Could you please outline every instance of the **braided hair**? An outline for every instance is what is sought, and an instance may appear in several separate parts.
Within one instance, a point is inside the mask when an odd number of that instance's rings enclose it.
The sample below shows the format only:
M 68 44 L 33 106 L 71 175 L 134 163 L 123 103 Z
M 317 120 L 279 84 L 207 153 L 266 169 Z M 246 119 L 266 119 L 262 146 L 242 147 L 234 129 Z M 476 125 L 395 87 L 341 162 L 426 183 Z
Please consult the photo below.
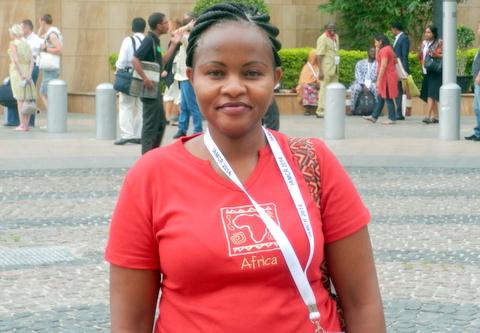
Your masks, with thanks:
M 279 29 L 271 24 L 269 15 L 260 13 L 255 7 L 242 5 L 237 3 L 222 3 L 210 7 L 201 14 L 197 20 L 189 36 L 187 50 L 186 66 L 192 67 L 193 59 L 201 35 L 211 27 L 222 22 L 235 21 L 244 21 L 255 25 L 265 32 L 269 39 L 272 49 L 275 64 L 278 68 L 282 63 L 278 54 L 282 44 L 276 39 L 279 33 Z

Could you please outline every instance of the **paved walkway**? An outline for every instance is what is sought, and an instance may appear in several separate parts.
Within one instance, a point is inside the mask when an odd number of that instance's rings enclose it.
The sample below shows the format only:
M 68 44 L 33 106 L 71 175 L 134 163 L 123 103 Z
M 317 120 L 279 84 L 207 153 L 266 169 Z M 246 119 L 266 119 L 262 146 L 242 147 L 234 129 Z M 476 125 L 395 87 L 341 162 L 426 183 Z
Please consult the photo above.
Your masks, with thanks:
M 90 115 L 70 114 L 67 134 L 51 134 L 41 127 L 47 122 L 40 116 L 37 128 L 28 133 L 17 133 L 8 128 L 0 129 L 0 332 L 108 332 L 108 267 L 102 259 L 111 213 L 125 172 L 139 156 L 140 145 L 113 146 L 112 141 L 95 140 L 94 118 Z M 373 125 L 358 118 L 347 118 L 347 139 L 327 142 L 347 168 L 373 215 L 370 228 L 389 332 L 480 332 L 480 173 L 480 143 L 463 141 L 446 142 L 437 140 L 438 125 L 422 125 L 419 118 L 409 119 L 394 126 Z M 323 137 L 323 120 L 300 116 L 282 116 L 281 129 L 289 135 Z M 463 118 L 462 123 L 462 136 L 469 134 L 474 124 L 474 118 Z M 170 142 L 176 128 L 168 126 L 164 144 Z

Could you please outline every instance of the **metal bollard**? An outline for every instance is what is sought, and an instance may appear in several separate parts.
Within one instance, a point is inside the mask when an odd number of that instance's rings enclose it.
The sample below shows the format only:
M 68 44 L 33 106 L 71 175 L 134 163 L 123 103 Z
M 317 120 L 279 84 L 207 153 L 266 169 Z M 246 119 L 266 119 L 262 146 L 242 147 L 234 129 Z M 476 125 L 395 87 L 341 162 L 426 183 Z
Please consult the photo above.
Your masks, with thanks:
M 460 110 L 461 106 L 460 99 L 460 87 L 455 83 L 449 83 L 441 86 L 440 90 L 439 121 L 439 136 L 440 140 L 450 141 L 451 140 L 460 140 Z
M 99 140 L 114 140 L 116 137 L 117 129 L 116 106 L 116 93 L 111 83 L 102 83 L 96 87 L 96 95 L 95 99 L 96 111 L 96 138 Z
M 47 89 L 48 101 L 47 124 L 47 131 L 51 133 L 63 133 L 67 131 L 67 85 L 65 81 L 57 79 L 49 81 Z
M 344 139 L 345 135 L 345 102 L 346 90 L 344 86 L 340 83 L 330 83 L 326 88 L 326 98 L 325 121 L 325 139 L 330 140 Z

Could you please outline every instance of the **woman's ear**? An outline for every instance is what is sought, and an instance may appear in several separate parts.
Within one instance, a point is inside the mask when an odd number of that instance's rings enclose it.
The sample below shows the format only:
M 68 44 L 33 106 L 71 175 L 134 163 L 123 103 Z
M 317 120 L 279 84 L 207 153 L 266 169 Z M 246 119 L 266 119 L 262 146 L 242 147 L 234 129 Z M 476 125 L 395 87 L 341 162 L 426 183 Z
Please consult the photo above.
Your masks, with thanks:
M 279 83 L 282 76 L 283 72 L 281 68 L 282 67 L 276 67 L 274 71 L 274 77 L 275 83 L 274 87 L 275 86 Z
M 186 74 L 191 84 L 192 83 L 193 85 L 193 69 L 191 67 L 187 67 L 186 72 Z

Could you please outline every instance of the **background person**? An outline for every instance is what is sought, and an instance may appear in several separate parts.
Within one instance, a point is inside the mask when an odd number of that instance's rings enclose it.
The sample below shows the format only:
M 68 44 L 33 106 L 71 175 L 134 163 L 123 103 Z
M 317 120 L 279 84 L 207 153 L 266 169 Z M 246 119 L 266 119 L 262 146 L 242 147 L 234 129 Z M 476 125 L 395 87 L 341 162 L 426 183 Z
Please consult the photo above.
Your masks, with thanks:
M 420 98 L 427 103 L 427 109 L 425 113 L 425 118 L 421 121 L 426 124 L 438 123 L 438 105 L 440 88 L 442 84 L 442 72 L 427 71 L 424 65 L 427 55 L 441 60 L 443 53 L 443 43 L 438 34 L 438 30 L 435 26 L 431 25 L 425 29 L 424 35 L 424 39 L 420 47 L 418 55 L 420 61 L 422 65 L 422 71 L 423 77 Z
M 476 116 L 476 126 L 472 135 L 465 137 L 466 140 L 470 140 L 480 142 L 480 48 L 476 54 L 472 66 L 472 76 L 474 80 L 474 97 L 473 106 L 474 112 Z M 478 37 L 480 35 L 480 22 L 478 22 L 476 32 Z
M 338 54 L 339 48 L 339 36 L 335 33 L 336 29 L 335 23 L 329 22 L 326 26 L 326 30 L 317 40 L 317 44 L 316 51 L 319 70 L 319 81 L 320 85 L 319 89 L 318 104 L 316 116 L 320 118 L 324 116 L 325 107 L 326 87 L 331 83 L 338 82 L 338 67 L 340 62 L 340 58 Z
M 376 101 L 377 97 L 377 93 L 376 86 L 377 74 L 376 51 L 375 47 L 371 47 L 368 51 L 368 58 L 358 61 L 355 66 L 355 80 L 349 88 L 351 94 L 351 98 L 352 114 L 361 114 L 355 110 L 356 108 L 359 96 L 361 93 L 366 94 L 371 94 Z
M 395 55 L 393 49 L 390 45 L 388 38 L 383 34 L 379 34 L 373 39 L 377 54 L 376 58 L 377 62 L 377 79 L 376 84 L 378 100 L 376 107 L 371 116 L 365 116 L 362 118 L 375 123 L 380 116 L 386 101 L 388 113 L 388 120 L 383 121 L 382 124 L 388 125 L 395 124 L 396 116 L 394 100 L 398 95 L 398 79 L 395 67 Z
M 298 84 L 296 88 L 300 101 L 304 109 L 304 115 L 309 115 L 313 114 L 316 109 L 318 105 L 319 75 L 319 69 L 317 57 L 316 50 L 311 50 L 308 56 L 307 62 L 304 65 L 300 74 Z
M 319 267 L 325 256 L 345 313 L 346 327 L 359 332 L 385 332 L 383 311 L 367 228 L 370 216 L 347 174 L 323 142 L 318 139 L 308 139 L 309 150 L 319 162 L 320 209 L 294 159 L 290 138 L 281 133 L 264 129 L 261 124 L 262 118 L 273 98 L 274 87 L 281 77 L 278 30 L 269 23 L 269 16 L 237 4 L 219 4 L 208 9 L 200 16 L 190 36 L 187 56 L 188 76 L 194 87 L 199 107 L 208 123 L 208 130 L 204 133 L 182 138 L 168 146 L 157 149 L 142 157 L 128 173 L 112 219 L 106 257 L 111 264 L 110 282 L 112 331 L 152 332 L 158 303 L 159 314 L 154 332 L 271 332 L 284 333 L 315 331 L 306 306 L 299 294 L 277 242 L 258 216 L 267 209 L 270 216 L 292 244 L 304 268 L 311 251 L 313 260 L 305 276 L 321 315 L 321 326 L 327 331 L 341 331 L 335 303 L 323 285 Z M 292 199 L 292 192 L 282 176 L 282 160 L 293 168 L 285 179 L 297 179 L 299 195 Z M 294 203 L 302 205 L 310 220 L 308 238 Z M 254 206 L 238 184 L 245 184 L 245 191 L 265 209 Z M 238 182 L 233 182 L 226 174 L 238 175 Z M 224 157 L 222 164 L 218 159 L 221 153 Z
M 396 22 L 391 25 L 391 31 L 395 37 L 393 44 L 393 48 L 396 56 L 398 60 L 402 63 L 403 67 L 407 74 L 410 73 L 409 66 L 409 61 L 408 57 L 410 50 L 410 44 L 408 36 L 403 32 L 403 26 L 400 22 Z M 402 96 L 404 93 L 402 80 L 398 80 L 398 97 L 395 99 L 397 116 L 397 120 L 404 120 L 405 118 L 402 112 Z
M 31 48 L 34 65 L 33 68 L 32 75 L 33 82 L 36 86 L 39 74 L 38 59 L 42 42 L 42 40 L 37 34 L 33 32 L 34 26 L 33 28 L 33 23 L 30 19 L 26 19 L 22 21 L 22 25 L 24 34 L 24 37 Z M 35 114 L 30 115 L 29 126 L 34 128 L 35 120 Z
M 175 73 L 175 79 L 179 82 L 180 88 L 180 110 L 177 133 L 172 138 L 179 138 L 186 135 L 188 130 L 190 117 L 192 118 L 193 124 L 193 133 L 199 133 L 203 132 L 202 116 L 199 109 L 193 88 L 186 74 L 187 69 L 186 64 L 186 50 L 188 46 L 188 37 L 193 26 L 195 17 L 194 17 L 193 13 L 185 13 L 183 20 L 183 26 L 178 30 L 182 34 L 181 45 L 177 55 Z
M 163 99 L 166 118 L 169 123 L 174 126 L 178 125 L 179 110 L 180 98 L 180 93 L 179 82 L 175 79 L 175 75 L 174 70 L 176 67 L 177 55 L 180 45 L 178 45 L 174 52 L 167 63 L 166 63 L 161 76 L 163 81 L 165 84 L 165 89 Z M 172 34 L 181 27 L 181 22 L 176 19 L 174 20 L 169 20 L 169 33 Z
M 19 126 L 14 129 L 17 131 L 29 131 L 29 126 L 28 124 L 30 115 L 25 115 L 21 113 L 24 101 L 28 98 L 36 99 L 36 90 L 32 78 L 33 62 L 32 53 L 29 45 L 23 35 L 23 27 L 19 24 L 14 24 L 9 30 L 11 41 L 9 45 L 8 53 L 10 60 L 9 73 L 12 92 L 14 97 L 17 101 L 17 107 L 19 114 L 19 118 L 20 122 Z
M 116 145 L 123 145 L 127 143 L 141 144 L 142 115 L 142 103 L 139 97 L 130 96 L 119 91 L 119 122 L 120 138 L 113 143 Z M 132 35 L 128 36 L 123 39 L 116 64 L 117 70 L 133 69 L 132 63 L 132 59 L 136 51 L 140 46 L 144 38 L 144 34 L 146 23 L 144 19 L 140 17 L 137 17 L 132 20 L 131 27 Z
M 40 52 L 47 52 L 61 57 L 63 46 L 63 38 L 60 31 L 57 27 L 52 26 L 53 21 L 51 14 L 44 14 L 40 20 L 40 26 L 38 34 L 44 41 L 40 47 Z M 45 107 L 48 109 L 48 84 L 51 80 L 59 78 L 60 72 L 60 67 L 56 69 L 42 69 L 42 82 L 40 88 L 40 96 Z
M 132 65 L 142 79 L 144 84 L 147 89 L 153 89 L 155 83 L 147 77 L 141 65 L 140 61 L 158 62 L 161 69 L 163 63 L 168 62 L 179 42 L 180 36 L 174 34 L 171 39 L 171 43 L 166 52 L 162 56 L 160 44 L 159 36 L 168 32 L 168 21 L 163 13 L 156 12 L 150 15 L 148 19 L 148 23 L 150 30 L 132 59 Z M 142 143 L 142 154 L 144 154 L 152 149 L 159 147 L 165 130 L 166 120 L 163 107 L 162 94 L 159 92 L 156 99 L 142 98 L 141 99 L 143 105 L 141 145 Z

